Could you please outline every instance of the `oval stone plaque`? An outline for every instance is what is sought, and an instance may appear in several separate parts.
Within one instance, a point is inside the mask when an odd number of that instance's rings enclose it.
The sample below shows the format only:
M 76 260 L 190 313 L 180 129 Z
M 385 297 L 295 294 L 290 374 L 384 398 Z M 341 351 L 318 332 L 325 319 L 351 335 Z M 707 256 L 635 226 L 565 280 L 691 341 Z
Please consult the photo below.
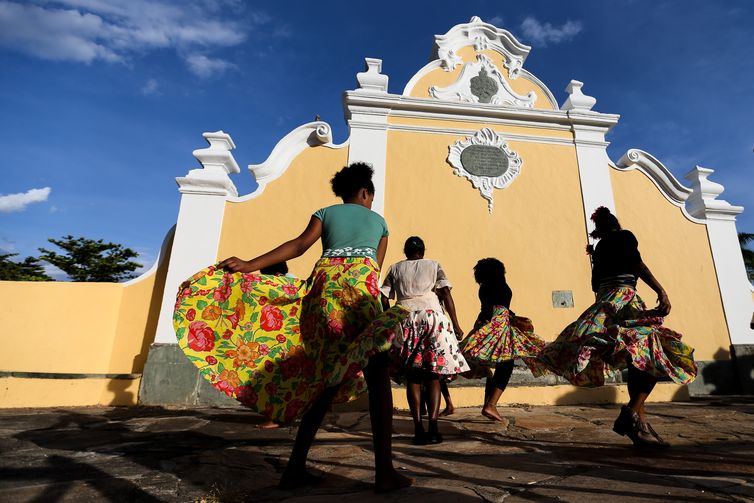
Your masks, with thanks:
M 508 168 L 508 158 L 500 148 L 487 145 L 470 145 L 461 152 L 460 158 L 463 168 L 471 174 L 477 176 L 482 176 L 495 178 L 504 174 Z

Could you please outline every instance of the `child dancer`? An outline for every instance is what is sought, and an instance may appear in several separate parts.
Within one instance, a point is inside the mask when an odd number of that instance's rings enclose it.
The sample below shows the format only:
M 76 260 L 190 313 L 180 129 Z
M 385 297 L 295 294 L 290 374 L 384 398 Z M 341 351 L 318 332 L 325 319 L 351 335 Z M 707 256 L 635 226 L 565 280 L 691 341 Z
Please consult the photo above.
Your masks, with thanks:
M 496 406 L 511 377 L 515 358 L 521 358 L 536 377 L 545 372 L 535 359 L 545 344 L 542 340 L 533 333 L 533 326 L 529 319 L 515 316 L 509 309 L 512 297 L 512 291 L 505 280 L 505 268 L 502 262 L 494 258 L 486 258 L 478 261 L 474 268 L 474 277 L 479 286 L 480 312 L 472 332 L 461 344 L 462 351 L 467 360 L 476 367 L 467 377 L 482 377 L 486 375 L 485 398 L 481 414 L 494 421 L 503 421 Z
M 370 210 L 374 196 L 371 167 L 363 163 L 355 163 L 338 171 L 331 181 L 333 192 L 344 202 L 315 211 L 301 235 L 256 258 L 247 261 L 232 257 L 195 275 L 188 286 L 180 291 L 174 317 L 174 323 L 180 346 L 213 386 L 276 421 L 286 422 L 302 417 L 290 459 L 280 482 L 281 488 L 287 489 L 318 482 L 306 469 L 307 456 L 316 433 L 332 401 L 354 398 L 367 386 L 375 457 L 375 492 L 385 492 L 410 485 L 412 480 L 398 473 L 393 467 L 391 453 L 392 400 L 387 352 L 407 312 L 398 306 L 382 314 L 377 283 L 378 273 L 387 247 L 388 233 L 384 218 Z M 324 251 L 308 280 L 301 281 L 286 277 L 252 274 L 257 270 L 300 256 L 321 237 Z

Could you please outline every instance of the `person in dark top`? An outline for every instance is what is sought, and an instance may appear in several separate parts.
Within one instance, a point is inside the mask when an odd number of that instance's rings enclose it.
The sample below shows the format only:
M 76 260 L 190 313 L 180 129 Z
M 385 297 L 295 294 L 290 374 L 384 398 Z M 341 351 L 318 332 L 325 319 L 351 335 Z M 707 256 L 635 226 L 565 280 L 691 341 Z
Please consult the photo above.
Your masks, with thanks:
M 475 367 L 466 377 L 487 377 L 485 387 L 485 399 L 481 414 L 494 421 L 503 421 L 496 406 L 511 377 L 515 358 L 521 358 L 529 367 L 533 374 L 537 376 L 543 373 L 542 367 L 537 363 L 536 357 L 545 344 L 533 331 L 533 326 L 527 318 L 517 317 L 510 310 L 512 291 L 506 282 L 504 264 L 496 258 L 486 258 L 478 261 L 474 269 L 474 277 L 479 286 L 480 311 L 471 334 L 462 343 L 462 352 L 467 361 Z
M 666 292 L 643 261 L 638 249 L 638 241 L 630 231 L 622 229 L 616 217 L 606 207 L 599 207 L 591 217 L 596 229 L 589 234 L 600 242 L 594 247 L 586 247 L 593 261 L 591 283 L 597 301 L 541 352 L 540 361 L 550 370 L 578 386 L 602 386 L 606 376 L 622 369 L 628 368 L 629 403 L 623 407 L 612 429 L 617 433 L 630 438 L 638 448 L 665 448 L 669 446 L 655 431 L 646 419 L 644 404 L 659 378 L 667 376 L 677 383 L 687 384 L 695 378 L 697 371 L 692 348 L 681 341 L 681 334 L 662 326 L 663 319 L 670 311 L 671 305 Z M 637 279 L 643 280 L 657 294 L 658 304 L 656 308 L 648 310 L 636 291 Z

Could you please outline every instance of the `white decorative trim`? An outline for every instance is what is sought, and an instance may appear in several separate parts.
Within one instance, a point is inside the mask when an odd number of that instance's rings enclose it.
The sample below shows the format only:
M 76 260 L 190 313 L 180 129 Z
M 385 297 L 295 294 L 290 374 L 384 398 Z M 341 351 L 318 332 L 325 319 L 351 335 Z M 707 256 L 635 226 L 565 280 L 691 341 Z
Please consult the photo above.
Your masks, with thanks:
M 357 80 L 360 86 L 360 88 L 356 91 L 367 92 L 371 92 L 386 93 L 388 88 L 388 83 L 389 77 L 381 73 L 382 65 L 382 60 L 375 58 L 365 58 L 366 71 L 364 72 L 357 73 Z
M 463 135 L 465 136 L 477 134 L 478 128 L 467 128 L 469 129 L 424 126 L 397 124 L 388 124 L 388 131 L 412 132 L 421 133 L 429 133 L 454 136 Z M 535 143 L 563 145 L 574 145 L 573 139 L 551 137 L 535 135 L 527 135 L 504 132 L 506 138 L 510 141 L 519 141 Z M 607 142 L 603 143 L 606 147 Z
M 492 194 L 493 188 L 501 189 L 509 186 L 516 177 L 520 174 L 522 163 L 520 156 L 509 148 L 504 138 L 494 131 L 488 128 L 483 128 L 473 136 L 468 137 L 464 140 L 459 140 L 449 147 L 449 153 L 447 161 L 454 169 L 454 174 L 468 179 L 475 188 L 479 189 L 481 196 L 488 201 L 488 211 L 492 213 L 494 203 Z M 508 167 L 500 176 L 494 177 L 474 175 L 466 170 L 461 161 L 461 156 L 464 150 L 473 145 L 480 145 L 498 148 L 508 159 Z
M 238 196 L 238 191 L 228 175 L 230 173 L 239 173 L 240 169 L 230 151 L 235 148 L 232 138 L 221 130 L 216 132 L 204 132 L 203 136 L 210 146 L 193 152 L 194 157 L 202 164 L 202 168 L 190 170 L 186 176 L 175 178 L 179 187 L 179 191 L 184 194 L 197 194 L 231 196 Z
M 300 126 L 289 133 L 278 142 L 266 160 L 260 164 L 250 164 L 248 168 L 254 176 L 259 187 L 263 189 L 265 185 L 278 178 L 287 170 L 291 163 L 301 152 L 310 147 L 319 146 L 332 147 L 332 136 L 330 124 L 320 121 L 315 121 Z
M 173 225 L 166 234 L 161 245 L 161 248 L 156 259 L 150 268 L 137 277 L 129 280 L 123 283 L 123 287 L 128 287 L 141 282 L 147 279 L 153 275 L 166 259 L 169 255 L 170 249 L 168 246 L 172 241 L 175 233 L 176 225 Z
M 527 70 L 525 69 L 521 69 L 520 76 L 526 79 L 531 81 L 540 87 L 543 91 L 546 97 L 550 103 L 554 110 L 558 110 L 559 106 L 557 100 L 553 94 L 545 84 L 538 78 Z
M 683 208 L 692 191 L 677 180 L 667 167 L 649 153 L 639 149 L 629 149 L 617 162 L 616 170 L 627 171 L 634 169 L 638 169 L 648 177 L 658 188 L 665 198 L 675 205 Z
M 433 86 L 429 88 L 429 93 L 432 97 L 443 100 L 458 101 L 470 103 L 480 103 L 480 98 L 471 92 L 472 80 L 484 74 L 496 84 L 497 89 L 488 103 L 492 105 L 505 105 L 529 108 L 534 106 L 537 96 L 532 90 L 526 97 L 515 94 L 505 78 L 500 73 L 498 69 L 488 56 L 481 54 L 477 54 L 477 62 L 465 64 L 462 71 L 456 82 L 444 88 Z
M 699 218 L 721 220 L 729 220 L 734 221 L 737 215 L 743 212 L 744 208 L 740 206 L 734 206 L 724 200 L 715 199 L 724 191 L 724 187 L 720 184 L 708 180 L 709 175 L 714 174 L 714 170 L 697 166 L 687 173 L 684 178 L 692 182 L 692 191 L 686 203 L 689 213 Z
M 581 89 L 584 83 L 576 80 L 571 80 L 567 87 L 565 89 L 569 96 L 561 108 L 563 110 L 569 110 L 590 111 L 596 103 L 596 98 L 590 96 L 584 95 Z
M 462 59 L 457 56 L 455 52 L 462 47 L 473 45 L 476 51 L 493 50 L 504 56 L 510 79 L 514 79 L 518 77 L 524 62 L 531 48 L 518 41 L 511 33 L 506 30 L 498 28 L 491 24 L 483 22 L 479 17 L 475 16 L 468 23 L 460 24 L 453 27 L 444 35 L 435 35 L 432 57 L 439 60 L 442 67 L 447 71 L 452 71 L 458 64 L 462 63 Z

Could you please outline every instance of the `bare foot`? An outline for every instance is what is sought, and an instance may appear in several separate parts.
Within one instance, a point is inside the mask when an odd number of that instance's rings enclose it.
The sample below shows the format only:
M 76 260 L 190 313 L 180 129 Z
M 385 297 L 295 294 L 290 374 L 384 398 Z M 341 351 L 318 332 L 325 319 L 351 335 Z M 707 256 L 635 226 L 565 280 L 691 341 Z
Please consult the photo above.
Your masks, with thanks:
M 393 469 L 387 476 L 381 477 L 375 482 L 374 493 L 384 493 L 393 491 L 412 486 L 415 481 L 414 479 L 400 474 Z
M 449 405 L 441 412 L 440 412 L 439 416 L 449 416 L 453 414 L 455 410 L 454 407 L 455 406 Z
M 315 486 L 321 484 L 325 480 L 323 476 L 315 475 L 307 471 L 299 472 L 291 472 L 285 471 L 282 476 L 278 485 L 278 488 L 282 490 L 292 490 L 307 486 Z
M 503 418 L 500 415 L 495 406 L 488 407 L 484 406 L 481 412 L 482 415 L 494 421 L 504 422 Z
M 280 427 L 280 424 L 272 420 L 268 420 L 264 422 L 257 425 L 257 428 L 262 429 L 274 429 Z

